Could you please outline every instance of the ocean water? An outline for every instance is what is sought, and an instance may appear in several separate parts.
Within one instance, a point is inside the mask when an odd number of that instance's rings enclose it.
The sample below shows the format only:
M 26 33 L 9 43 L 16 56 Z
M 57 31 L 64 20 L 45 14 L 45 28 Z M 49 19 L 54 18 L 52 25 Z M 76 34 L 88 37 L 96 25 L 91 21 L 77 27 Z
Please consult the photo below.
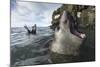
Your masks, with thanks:
M 11 65 L 16 65 L 14 66 L 19 65 L 27 65 L 42 64 L 51 63 L 49 56 L 49 48 L 48 44 L 46 44 L 52 37 L 50 36 L 54 33 L 53 32 L 49 27 L 38 27 L 37 29 L 37 33 L 36 35 L 30 34 L 31 35 L 27 34 L 26 28 L 25 30 L 23 27 L 15 27 L 17 28 L 13 27 L 15 28 L 11 28 Z M 30 29 L 31 31 L 31 28 Z
M 37 30 L 37 34 L 35 35 L 31 35 L 33 34 L 28 35 L 26 29 L 25 29 L 22 27 L 18 27 L 14 28 L 11 28 L 11 46 L 16 45 L 25 45 L 25 43 L 28 43 L 28 42 L 36 40 L 38 38 L 40 38 L 44 36 L 47 36 L 51 35 L 53 31 L 48 27 L 38 27 Z M 31 31 L 31 28 L 30 29 Z M 29 44 L 27 44 L 27 45 L 28 45 Z
M 31 35 L 33 34 L 28 35 L 26 30 L 24 28 L 20 28 L 19 27 L 15 28 L 11 28 L 11 65 L 12 67 L 21 66 L 34 65 L 47 64 L 62 63 L 66 63 L 68 58 L 70 57 L 68 55 L 68 57 L 65 55 L 54 54 L 50 55 L 51 53 L 49 47 L 50 47 L 50 43 L 51 43 L 53 39 L 53 35 L 54 31 L 53 31 L 48 27 L 38 27 L 37 30 L 37 34 L 35 35 Z M 82 44 L 80 48 L 80 54 L 78 58 L 78 61 L 94 61 L 95 59 L 95 30 L 92 30 L 88 29 L 83 32 L 85 32 L 87 37 L 86 38 Z M 56 56 L 51 56 L 54 55 Z M 72 59 L 73 61 L 73 58 Z

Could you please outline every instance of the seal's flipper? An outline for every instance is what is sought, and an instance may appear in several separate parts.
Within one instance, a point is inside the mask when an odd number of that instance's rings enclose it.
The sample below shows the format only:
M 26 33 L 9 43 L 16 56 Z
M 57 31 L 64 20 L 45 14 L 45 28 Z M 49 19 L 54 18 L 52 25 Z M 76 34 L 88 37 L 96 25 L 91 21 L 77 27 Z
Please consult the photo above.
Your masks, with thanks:
M 26 32 L 31 33 L 31 31 L 27 28 L 29 27 L 25 26 L 23 27 L 28 31 Z
M 36 27 L 37 29 L 36 25 L 36 23 L 33 27 L 32 25 L 32 32 L 31 30 L 32 34 L 36 34 Z

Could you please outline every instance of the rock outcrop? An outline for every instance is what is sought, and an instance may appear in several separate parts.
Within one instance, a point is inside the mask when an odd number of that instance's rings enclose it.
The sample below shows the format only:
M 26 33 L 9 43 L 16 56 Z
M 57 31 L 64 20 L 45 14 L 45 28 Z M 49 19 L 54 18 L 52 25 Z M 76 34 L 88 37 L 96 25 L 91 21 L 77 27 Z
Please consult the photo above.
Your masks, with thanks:
M 73 16 L 76 22 L 79 26 L 79 27 L 86 28 L 91 26 L 94 27 L 95 23 L 95 6 L 91 6 L 79 5 L 73 5 L 67 4 L 63 4 L 62 6 L 53 12 L 52 19 L 51 25 L 52 24 L 50 27 L 54 30 L 57 26 L 58 28 L 60 16 L 58 17 L 55 16 L 60 15 L 61 15 L 63 11 L 64 10 L 69 11 Z

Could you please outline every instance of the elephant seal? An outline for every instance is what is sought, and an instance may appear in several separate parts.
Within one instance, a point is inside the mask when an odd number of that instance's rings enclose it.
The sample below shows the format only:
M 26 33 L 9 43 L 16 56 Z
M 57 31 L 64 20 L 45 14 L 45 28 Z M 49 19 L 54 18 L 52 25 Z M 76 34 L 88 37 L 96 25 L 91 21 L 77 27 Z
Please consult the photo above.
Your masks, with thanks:
M 51 45 L 51 52 L 52 52 L 59 54 L 68 55 L 71 56 L 69 55 L 75 56 L 79 55 L 79 49 L 81 44 L 86 36 L 85 34 L 78 32 L 77 28 L 75 28 L 75 22 L 72 15 L 68 12 L 67 11 L 63 11 L 63 12 L 61 16 L 59 26 L 59 30 L 55 31 L 55 38 Z

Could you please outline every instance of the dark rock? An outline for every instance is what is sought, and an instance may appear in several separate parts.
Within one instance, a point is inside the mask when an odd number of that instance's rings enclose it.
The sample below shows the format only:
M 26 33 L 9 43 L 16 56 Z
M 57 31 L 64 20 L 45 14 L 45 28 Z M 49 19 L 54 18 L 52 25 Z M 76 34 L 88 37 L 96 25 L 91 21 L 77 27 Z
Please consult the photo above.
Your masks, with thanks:
M 91 6 L 79 5 L 63 4 L 62 6 L 53 12 L 52 16 L 52 20 L 51 24 L 53 24 L 49 27 L 54 30 L 55 30 L 55 28 L 59 26 L 59 21 L 60 17 L 59 17 L 55 19 L 55 16 L 59 14 L 61 15 L 64 10 L 65 10 L 71 13 L 72 15 L 76 21 L 77 24 L 78 22 L 79 27 L 87 28 L 85 27 L 90 26 L 94 26 L 95 22 L 95 6 Z M 80 17 L 77 16 L 80 11 Z

